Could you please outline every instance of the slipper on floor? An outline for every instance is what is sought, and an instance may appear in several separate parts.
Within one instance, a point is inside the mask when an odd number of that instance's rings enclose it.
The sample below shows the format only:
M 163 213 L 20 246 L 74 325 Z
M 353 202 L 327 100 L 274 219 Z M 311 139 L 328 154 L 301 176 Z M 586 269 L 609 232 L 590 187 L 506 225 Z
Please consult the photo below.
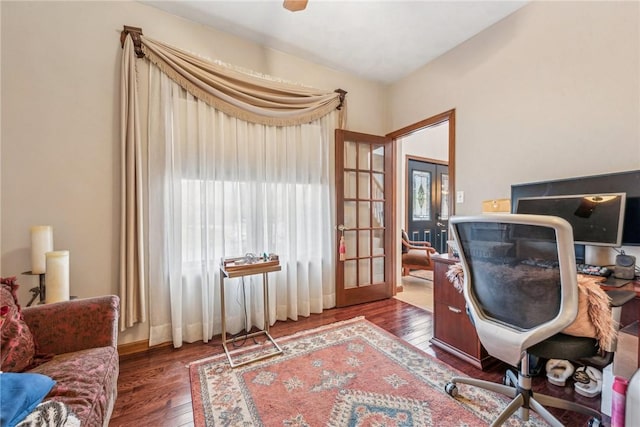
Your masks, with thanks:
M 601 371 L 591 366 L 577 368 L 572 378 L 576 381 L 574 386 L 577 393 L 586 397 L 594 397 L 601 393 L 603 379 Z
M 574 366 L 570 362 L 566 360 L 554 359 L 550 359 L 546 364 L 546 369 L 548 381 L 552 384 L 558 386 L 565 386 L 566 381 L 574 372 Z

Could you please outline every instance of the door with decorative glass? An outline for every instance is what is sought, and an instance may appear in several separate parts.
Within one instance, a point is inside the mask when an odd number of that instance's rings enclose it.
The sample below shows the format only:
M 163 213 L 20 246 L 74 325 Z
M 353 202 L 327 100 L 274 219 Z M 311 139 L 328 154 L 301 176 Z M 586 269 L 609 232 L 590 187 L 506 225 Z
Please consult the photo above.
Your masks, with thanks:
M 336 219 L 338 226 L 336 232 L 339 245 L 336 273 L 336 301 L 338 307 L 373 301 L 391 297 L 393 293 L 391 265 L 391 245 L 393 234 L 389 228 L 393 226 L 392 219 L 392 197 L 393 191 L 391 171 L 393 158 L 391 138 L 340 130 L 336 130 Z
M 407 156 L 407 231 L 409 239 L 415 241 L 427 241 L 440 253 L 447 252 L 449 206 L 449 184 L 448 165 L 428 160 Z

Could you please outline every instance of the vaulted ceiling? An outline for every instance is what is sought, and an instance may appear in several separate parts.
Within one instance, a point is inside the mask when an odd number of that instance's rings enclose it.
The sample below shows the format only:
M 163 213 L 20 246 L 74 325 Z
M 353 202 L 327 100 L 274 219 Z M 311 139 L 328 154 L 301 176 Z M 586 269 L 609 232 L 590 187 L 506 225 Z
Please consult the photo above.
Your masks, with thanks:
M 147 4 L 184 18 L 251 40 L 259 44 L 332 68 L 384 83 L 391 83 L 404 77 L 527 4 L 524 0 L 431 1 L 379 0 L 310 0 L 303 11 L 292 12 L 284 8 L 281 0 L 264 0 L 200 1 L 142 1 Z

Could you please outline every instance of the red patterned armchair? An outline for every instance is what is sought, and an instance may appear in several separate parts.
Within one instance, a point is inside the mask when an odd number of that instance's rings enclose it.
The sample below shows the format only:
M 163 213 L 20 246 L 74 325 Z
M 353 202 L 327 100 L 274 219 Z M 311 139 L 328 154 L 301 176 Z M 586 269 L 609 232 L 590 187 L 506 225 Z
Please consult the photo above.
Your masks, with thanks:
M 21 312 L 33 336 L 36 352 L 34 361 L 36 366 L 26 372 L 43 374 L 57 382 L 43 400 L 61 402 L 79 419 L 81 426 L 108 426 L 117 395 L 117 382 L 119 371 L 119 359 L 117 349 L 117 329 L 119 310 L 119 297 L 113 295 L 74 300 L 25 308 Z

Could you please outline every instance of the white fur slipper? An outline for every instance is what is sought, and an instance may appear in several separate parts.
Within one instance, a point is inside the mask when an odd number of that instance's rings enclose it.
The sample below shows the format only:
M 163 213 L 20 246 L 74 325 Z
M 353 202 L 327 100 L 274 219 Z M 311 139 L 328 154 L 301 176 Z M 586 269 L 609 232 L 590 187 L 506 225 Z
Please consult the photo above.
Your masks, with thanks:
M 577 393 L 587 397 L 594 397 L 601 393 L 602 387 L 602 381 L 603 379 L 601 371 L 591 366 L 581 367 L 577 368 L 572 378 L 576 381 L 574 386 Z
M 546 369 L 548 381 L 552 384 L 558 386 L 565 386 L 566 381 L 574 372 L 574 366 L 570 362 L 566 360 L 554 359 L 549 359 L 546 365 Z

